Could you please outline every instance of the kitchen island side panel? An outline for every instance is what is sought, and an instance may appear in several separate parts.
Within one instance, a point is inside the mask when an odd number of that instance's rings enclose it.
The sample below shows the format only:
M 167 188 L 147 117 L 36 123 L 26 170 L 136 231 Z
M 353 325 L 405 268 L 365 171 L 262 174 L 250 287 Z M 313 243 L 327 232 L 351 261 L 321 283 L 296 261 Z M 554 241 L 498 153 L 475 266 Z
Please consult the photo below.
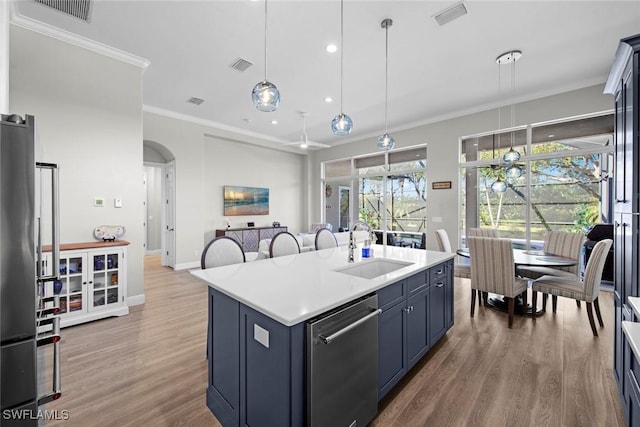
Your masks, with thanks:
M 239 426 L 240 399 L 240 303 L 235 300 L 212 288 L 209 288 L 209 315 L 207 337 L 207 352 L 209 371 L 207 394 L 207 405 L 223 426 Z
M 304 426 L 304 323 L 288 327 L 242 304 L 240 314 L 241 339 L 240 344 L 240 387 L 240 426 Z

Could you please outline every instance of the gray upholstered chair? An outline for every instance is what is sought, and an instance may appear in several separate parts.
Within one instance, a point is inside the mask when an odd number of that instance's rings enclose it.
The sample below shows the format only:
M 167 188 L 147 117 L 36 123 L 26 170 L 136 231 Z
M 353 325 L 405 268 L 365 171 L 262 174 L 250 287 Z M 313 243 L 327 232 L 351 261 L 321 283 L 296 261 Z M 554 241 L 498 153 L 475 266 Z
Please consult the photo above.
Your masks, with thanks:
M 453 251 L 446 230 L 442 229 L 438 229 L 435 233 L 437 245 L 438 245 L 439 251 L 443 252 L 452 253 Z M 454 276 L 462 278 L 471 278 L 471 272 L 469 264 L 462 264 L 454 263 Z
M 275 235 L 272 239 L 270 243 L 269 249 L 269 253 L 271 258 L 288 255 L 296 254 L 300 254 L 300 247 L 298 242 L 294 235 L 288 232 L 283 231 Z
M 517 271 L 519 275 L 532 279 L 536 279 L 545 275 L 571 275 L 577 277 L 580 269 L 579 259 L 584 241 L 584 235 L 581 233 L 574 233 L 559 231 L 551 231 L 546 234 L 544 241 L 543 251 L 547 253 L 573 259 L 577 261 L 576 265 L 571 266 L 549 267 L 523 266 L 518 267 Z
M 226 236 L 220 236 L 211 240 L 205 247 L 201 255 L 201 268 L 204 269 L 239 263 L 244 263 L 246 260 L 244 252 L 242 248 L 238 242 L 230 237 Z
M 480 237 L 499 238 L 498 233 L 496 229 L 490 228 L 471 228 L 469 229 L 468 230 L 468 236 L 471 237 Z
M 598 297 L 600 288 L 601 278 L 607 256 L 610 248 L 613 242 L 610 238 L 598 242 L 594 247 L 586 267 L 584 275 L 584 280 L 580 280 L 577 276 L 568 276 L 570 275 L 559 276 L 545 275 L 534 281 L 532 287 L 533 292 L 532 296 L 534 309 L 535 309 L 537 300 L 537 292 L 541 292 L 552 295 L 552 300 L 553 312 L 556 313 L 557 303 L 557 297 L 560 296 L 586 302 L 587 309 L 587 313 L 592 331 L 594 336 L 598 336 L 593 316 L 592 305 L 594 306 L 600 326 L 604 326 L 599 306 Z
M 580 271 L 580 264 L 579 259 L 584 241 L 584 235 L 581 233 L 575 233 L 559 231 L 550 231 L 545 236 L 543 250 L 546 253 L 566 257 L 576 260 L 576 264 L 572 266 L 544 267 L 545 266 L 519 266 L 517 269 L 517 275 L 531 279 L 537 279 L 545 275 L 566 276 L 577 278 Z M 546 292 L 543 296 L 543 311 L 546 311 L 547 295 Z M 580 307 L 580 300 L 576 300 L 577 307 Z
M 505 239 L 481 237 L 469 237 L 469 243 L 471 266 L 471 317 L 474 317 L 476 290 L 503 295 L 508 305 L 508 328 L 512 327 L 515 304 L 514 298 L 522 294 L 524 298 L 524 303 L 526 307 L 526 300 L 527 280 L 515 276 L 513 252 L 510 239 Z
M 332 248 L 339 246 L 337 240 L 334 234 L 327 228 L 321 228 L 316 232 L 315 241 L 315 249 L 318 250 Z

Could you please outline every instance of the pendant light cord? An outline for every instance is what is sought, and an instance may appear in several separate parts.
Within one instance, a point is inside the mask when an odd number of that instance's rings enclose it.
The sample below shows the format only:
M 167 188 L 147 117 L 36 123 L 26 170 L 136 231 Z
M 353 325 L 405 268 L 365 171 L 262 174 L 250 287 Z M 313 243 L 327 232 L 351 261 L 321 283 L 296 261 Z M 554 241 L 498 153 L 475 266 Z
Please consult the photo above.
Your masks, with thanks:
M 343 0 L 341 0 L 341 49 L 340 47 L 341 52 L 340 75 L 340 113 L 343 114 L 343 70 L 344 48 L 344 32 L 343 27 L 344 29 L 343 20 Z
M 510 114 L 511 128 L 515 127 L 515 95 L 514 97 L 515 89 L 515 67 L 516 63 L 515 52 L 512 52 L 511 75 L 511 107 Z M 514 132 L 512 129 L 511 134 L 511 150 L 513 150 L 514 140 Z
M 388 107 L 388 31 L 389 23 L 386 23 L 385 28 L 385 36 L 386 40 L 385 45 L 385 134 L 388 134 L 388 115 L 387 111 Z
M 267 78 L 267 0 L 264 1 L 265 18 L 265 22 L 264 27 L 265 27 L 264 42 L 265 60 L 264 63 L 264 72 L 265 76 L 264 81 L 268 81 Z

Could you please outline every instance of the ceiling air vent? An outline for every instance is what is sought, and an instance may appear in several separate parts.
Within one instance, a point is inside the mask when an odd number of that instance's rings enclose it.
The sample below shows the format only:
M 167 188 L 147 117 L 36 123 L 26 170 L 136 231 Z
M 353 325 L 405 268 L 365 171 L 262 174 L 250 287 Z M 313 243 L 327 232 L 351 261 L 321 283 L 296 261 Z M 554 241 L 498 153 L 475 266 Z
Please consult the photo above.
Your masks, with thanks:
M 203 103 L 204 101 L 203 99 L 195 97 L 191 97 L 185 102 L 190 103 L 195 105 L 199 105 Z
M 246 60 L 242 58 L 237 58 L 230 66 L 231 68 L 241 72 L 245 71 L 248 68 L 253 65 L 251 62 Z
M 467 10 L 463 2 L 461 2 L 449 7 L 434 15 L 432 17 L 436 23 L 440 26 L 444 25 L 466 14 L 467 14 Z
M 36 2 L 77 18 L 88 22 L 91 5 L 91 0 L 35 0 Z

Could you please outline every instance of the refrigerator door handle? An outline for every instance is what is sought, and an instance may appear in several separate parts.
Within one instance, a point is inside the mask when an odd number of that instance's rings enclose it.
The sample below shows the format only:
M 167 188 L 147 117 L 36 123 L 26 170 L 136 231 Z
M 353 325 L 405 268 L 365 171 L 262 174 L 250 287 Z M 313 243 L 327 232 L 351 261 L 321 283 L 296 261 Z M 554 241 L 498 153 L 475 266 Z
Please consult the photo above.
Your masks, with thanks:
M 41 283 L 47 281 L 54 281 L 59 279 L 60 252 L 59 211 L 59 170 L 57 164 L 49 163 L 36 162 L 36 167 L 40 169 L 46 169 L 51 171 L 51 218 L 52 232 L 51 236 L 52 252 L 52 269 L 49 275 L 42 275 L 41 267 L 42 253 L 40 222 L 38 222 L 38 279 Z M 42 396 L 39 396 L 37 402 L 39 406 L 57 399 L 61 396 L 60 353 L 60 317 L 55 315 L 51 318 L 52 334 L 38 341 L 39 345 L 53 344 L 53 378 L 52 391 Z M 53 297 L 54 306 L 50 309 L 56 312 L 60 306 L 60 296 L 56 293 Z
M 40 169 L 47 169 L 51 170 L 51 195 L 52 201 L 51 205 L 52 213 L 51 221 L 52 229 L 52 270 L 50 275 L 43 275 L 39 277 L 40 282 L 57 280 L 60 261 L 60 243 L 59 220 L 59 177 L 58 164 L 37 162 L 36 167 Z M 40 234 L 40 225 L 38 224 L 39 239 L 38 250 L 38 263 L 39 267 L 42 257 L 42 248 Z

